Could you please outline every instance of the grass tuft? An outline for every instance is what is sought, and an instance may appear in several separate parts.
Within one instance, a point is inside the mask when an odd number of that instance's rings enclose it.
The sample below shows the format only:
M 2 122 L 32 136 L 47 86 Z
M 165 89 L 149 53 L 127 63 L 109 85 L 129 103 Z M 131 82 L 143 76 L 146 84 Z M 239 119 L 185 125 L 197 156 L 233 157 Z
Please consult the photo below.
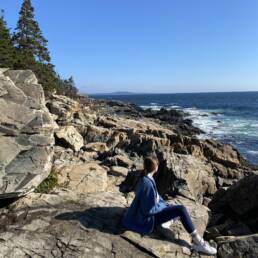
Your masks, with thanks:
M 48 177 L 43 181 L 40 184 L 35 190 L 36 193 L 46 193 L 44 194 L 51 192 L 57 185 L 58 187 L 58 176 L 56 171 L 52 169 Z

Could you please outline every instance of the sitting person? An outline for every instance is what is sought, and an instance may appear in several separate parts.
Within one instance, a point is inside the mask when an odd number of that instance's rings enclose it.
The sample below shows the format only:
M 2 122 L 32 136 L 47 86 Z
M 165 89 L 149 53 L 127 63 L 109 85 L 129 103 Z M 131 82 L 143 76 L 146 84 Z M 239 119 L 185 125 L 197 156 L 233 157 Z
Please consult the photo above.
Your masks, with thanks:
M 130 207 L 125 214 L 122 222 L 125 228 L 139 233 L 143 235 L 152 233 L 154 228 L 177 218 L 179 217 L 186 231 L 191 235 L 193 244 L 192 247 L 196 251 L 207 254 L 216 254 L 217 250 L 209 245 L 198 233 L 193 223 L 185 206 L 181 205 L 170 205 L 164 201 L 157 191 L 156 184 L 152 176 L 158 171 L 158 159 L 151 157 L 147 157 L 144 161 L 144 169 L 142 172 L 141 178 L 137 184 L 135 197 Z

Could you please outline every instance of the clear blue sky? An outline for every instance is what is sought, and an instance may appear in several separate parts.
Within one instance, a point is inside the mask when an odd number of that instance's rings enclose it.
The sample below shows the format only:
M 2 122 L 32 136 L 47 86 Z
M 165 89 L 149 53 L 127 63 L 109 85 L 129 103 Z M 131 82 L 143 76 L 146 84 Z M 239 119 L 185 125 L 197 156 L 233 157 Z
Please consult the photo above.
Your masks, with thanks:
M 87 0 L 32 0 L 36 13 L 36 17 L 45 36 L 49 41 L 49 48 L 52 56 L 52 60 L 60 74 L 65 77 L 73 75 L 80 91 L 84 93 L 122 91 L 145 92 L 193 92 L 258 90 L 258 0 L 252 0 Z M 5 11 L 5 16 L 10 28 L 15 28 L 22 0 L 1 0 L 0 5 Z

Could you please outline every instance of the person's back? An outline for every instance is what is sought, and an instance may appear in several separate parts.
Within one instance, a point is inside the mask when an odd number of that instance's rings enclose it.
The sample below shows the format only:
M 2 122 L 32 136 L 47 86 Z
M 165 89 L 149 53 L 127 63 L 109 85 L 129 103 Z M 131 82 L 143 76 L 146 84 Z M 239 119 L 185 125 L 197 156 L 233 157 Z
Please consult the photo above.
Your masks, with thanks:
M 147 189 L 151 188 L 150 183 L 146 177 L 142 177 L 139 181 L 137 185 L 135 193 L 135 197 L 130 207 L 127 211 L 124 217 L 123 221 L 123 225 L 127 228 L 133 231 L 135 231 L 141 234 L 148 234 L 152 232 L 153 230 L 154 225 L 154 221 L 152 216 L 147 216 L 149 215 L 143 212 L 145 211 L 144 207 L 146 203 L 148 206 L 153 204 L 149 204 L 146 202 L 152 202 L 152 198 L 149 198 L 148 194 L 149 192 Z

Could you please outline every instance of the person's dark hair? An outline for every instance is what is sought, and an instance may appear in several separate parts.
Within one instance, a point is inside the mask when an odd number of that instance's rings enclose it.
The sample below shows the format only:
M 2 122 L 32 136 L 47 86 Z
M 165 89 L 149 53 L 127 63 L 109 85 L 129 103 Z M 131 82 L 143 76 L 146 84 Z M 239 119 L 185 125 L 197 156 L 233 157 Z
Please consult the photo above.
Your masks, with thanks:
M 142 171 L 141 172 L 141 176 L 145 176 L 150 173 L 154 171 L 159 164 L 158 159 L 154 156 L 148 156 L 144 158 L 144 167 Z

